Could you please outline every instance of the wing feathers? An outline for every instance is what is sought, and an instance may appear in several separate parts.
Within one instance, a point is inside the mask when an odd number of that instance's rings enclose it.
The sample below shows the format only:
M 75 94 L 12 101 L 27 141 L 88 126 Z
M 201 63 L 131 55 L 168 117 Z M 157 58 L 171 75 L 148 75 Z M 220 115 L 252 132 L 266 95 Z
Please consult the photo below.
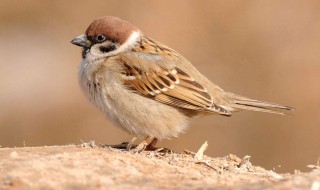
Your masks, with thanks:
M 231 115 L 228 111 L 218 105 L 214 104 L 212 96 L 208 92 L 206 88 L 199 83 L 193 78 L 181 69 L 164 59 L 162 60 L 156 57 L 156 63 L 149 63 L 153 61 L 149 59 L 144 59 L 148 55 L 143 55 L 140 59 L 137 52 L 130 60 L 130 55 L 125 55 L 123 60 L 124 64 L 124 72 L 126 76 L 131 76 L 125 78 L 125 84 L 135 91 L 139 92 L 143 95 L 153 98 L 157 101 L 170 105 L 187 109 L 211 112 L 216 112 L 225 115 Z M 167 63 L 165 67 L 161 67 L 161 61 Z M 146 63 L 141 63 L 146 60 Z M 144 64 L 144 67 L 140 66 Z
M 185 72 L 178 68 L 176 68 L 178 78 L 185 80 L 194 81 L 194 79 L 187 74 Z
M 200 109 L 198 107 L 198 106 L 193 105 L 183 100 L 169 96 L 168 96 L 164 94 L 160 94 L 156 96 L 155 99 L 156 100 L 158 101 L 166 104 L 175 106 L 187 109 L 196 110 Z

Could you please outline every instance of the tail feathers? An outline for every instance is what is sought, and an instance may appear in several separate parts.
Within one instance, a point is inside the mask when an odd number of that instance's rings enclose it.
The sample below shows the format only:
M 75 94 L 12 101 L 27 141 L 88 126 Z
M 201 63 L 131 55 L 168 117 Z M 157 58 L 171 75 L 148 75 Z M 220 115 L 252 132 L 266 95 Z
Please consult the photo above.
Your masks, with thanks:
M 279 104 L 261 101 L 252 99 L 234 94 L 230 93 L 228 93 L 227 96 L 231 99 L 231 103 L 230 107 L 231 107 L 237 110 L 247 110 L 264 112 L 276 114 L 287 115 L 289 114 L 279 110 L 289 110 L 289 111 L 293 110 L 293 108 L 288 106 L 279 105 Z
M 254 111 L 263 112 L 277 114 L 284 115 L 288 115 L 288 114 L 281 111 L 271 109 L 263 107 L 252 106 L 250 105 L 244 105 L 234 104 L 230 106 L 236 109 L 243 110 L 247 110 Z

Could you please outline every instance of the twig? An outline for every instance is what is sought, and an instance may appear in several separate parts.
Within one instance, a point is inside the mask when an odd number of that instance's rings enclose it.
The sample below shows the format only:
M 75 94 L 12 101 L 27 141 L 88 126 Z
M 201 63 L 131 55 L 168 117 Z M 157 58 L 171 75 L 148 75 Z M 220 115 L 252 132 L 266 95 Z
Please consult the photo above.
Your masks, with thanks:
M 184 148 L 184 152 L 187 154 L 191 155 L 195 155 L 196 153 L 192 151 L 185 149 Z
M 315 169 L 320 169 L 320 166 L 316 165 L 307 165 L 308 168 Z
M 197 152 L 194 157 L 194 159 L 200 160 L 199 161 L 203 159 L 203 155 L 205 150 L 208 148 L 208 144 L 206 140 Z
M 198 164 L 202 164 L 208 167 L 217 171 L 219 170 L 215 168 L 208 163 L 208 160 L 204 161 L 200 161 L 195 163 Z
M 320 156 L 317 160 L 317 164 L 315 165 L 309 164 L 311 165 L 307 165 L 308 168 L 315 169 L 320 169 Z

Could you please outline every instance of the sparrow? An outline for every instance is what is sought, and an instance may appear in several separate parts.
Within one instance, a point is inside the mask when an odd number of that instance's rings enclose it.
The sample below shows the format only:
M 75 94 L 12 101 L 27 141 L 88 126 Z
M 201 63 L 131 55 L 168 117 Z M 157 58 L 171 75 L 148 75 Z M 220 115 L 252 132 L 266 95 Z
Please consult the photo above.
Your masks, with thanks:
M 280 110 L 292 110 L 292 107 L 252 99 L 225 91 L 209 80 L 202 74 L 185 58 L 181 54 L 167 46 L 147 36 L 138 28 L 132 24 L 117 17 L 105 16 L 94 20 L 83 34 L 73 39 L 72 44 L 82 47 L 82 60 L 79 67 L 78 77 L 81 88 L 88 99 L 97 107 L 117 126 L 137 137 L 146 138 L 135 148 L 140 151 L 146 149 L 154 149 L 158 140 L 177 136 L 186 130 L 189 122 L 193 117 L 201 115 L 216 114 L 224 116 L 231 116 L 235 111 L 247 110 L 281 114 L 286 114 Z

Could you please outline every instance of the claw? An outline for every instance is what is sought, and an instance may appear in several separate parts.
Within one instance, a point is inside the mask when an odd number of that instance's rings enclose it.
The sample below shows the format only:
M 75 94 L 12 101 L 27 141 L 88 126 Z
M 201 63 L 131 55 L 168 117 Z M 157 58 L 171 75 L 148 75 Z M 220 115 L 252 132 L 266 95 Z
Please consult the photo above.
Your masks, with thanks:
M 158 139 L 151 136 L 147 136 L 142 142 L 133 149 L 132 149 L 134 153 L 139 153 L 145 150 L 153 151 L 157 149 L 155 146 L 158 140 Z
M 134 142 L 136 141 L 137 137 L 133 137 L 130 142 L 128 142 L 126 149 L 128 152 L 130 150 L 133 145 Z

